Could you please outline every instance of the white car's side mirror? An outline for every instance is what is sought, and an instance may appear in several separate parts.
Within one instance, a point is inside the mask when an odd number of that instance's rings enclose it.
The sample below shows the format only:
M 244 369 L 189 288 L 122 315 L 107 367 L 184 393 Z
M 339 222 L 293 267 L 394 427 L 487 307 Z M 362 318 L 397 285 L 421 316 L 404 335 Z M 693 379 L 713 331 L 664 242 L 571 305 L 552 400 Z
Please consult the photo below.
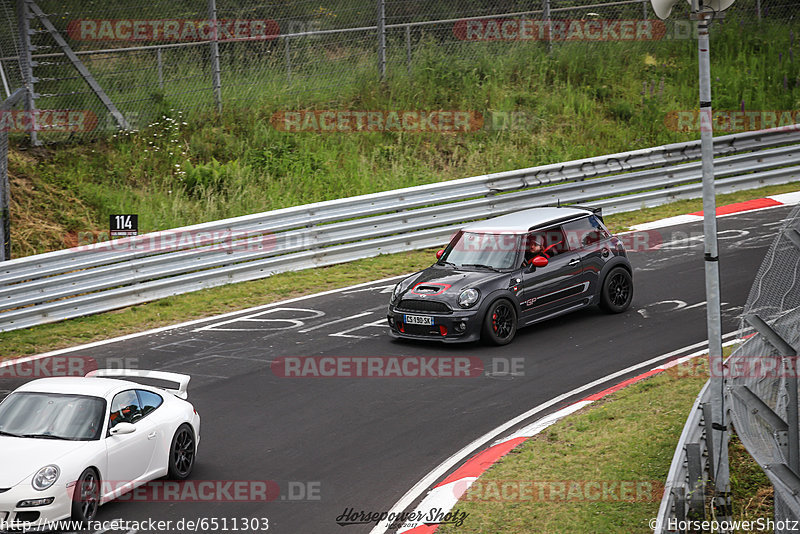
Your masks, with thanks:
M 110 430 L 110 435 L 121 435 L 130 434 L 136 431 L 136 427 L 135 424 L 124 422 L 119 423 Z

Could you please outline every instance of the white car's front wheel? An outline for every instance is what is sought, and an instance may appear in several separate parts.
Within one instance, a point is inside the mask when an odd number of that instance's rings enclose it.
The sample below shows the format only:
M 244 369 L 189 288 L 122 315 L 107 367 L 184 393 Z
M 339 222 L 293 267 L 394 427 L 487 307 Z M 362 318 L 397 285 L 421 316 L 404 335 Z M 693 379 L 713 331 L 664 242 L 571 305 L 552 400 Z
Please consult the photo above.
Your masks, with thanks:
M 98 510 L 100 499 L 100 482 L 96 471 L 92 468 L 87 468 L 81 475 L 76 484 L 73 496 L 72 511 L 72 519 L 84 525 L 95 518 Z

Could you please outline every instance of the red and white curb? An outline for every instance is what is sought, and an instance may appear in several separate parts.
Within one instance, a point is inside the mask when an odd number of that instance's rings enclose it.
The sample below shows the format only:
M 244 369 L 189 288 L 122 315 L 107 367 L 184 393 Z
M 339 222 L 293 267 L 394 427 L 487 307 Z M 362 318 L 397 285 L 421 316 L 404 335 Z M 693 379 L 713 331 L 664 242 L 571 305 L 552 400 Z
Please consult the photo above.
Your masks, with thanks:
M 454 508 L 460 498 L 474 482 L 495 463 L 515 448 L 565 417 L 617 391 L 699 356 L 706 354 L 708 350 L 702 350 L 671 360 L 648 371 L 594 394 L 588 396 L 538 420 L 499 440 L 489 447 L 471 457 L 455 471 L 432 489 L 414 510 L 410 517 L 431 517 L 431 511 L 436 511 L 436 515 L 445 515 Z M 438 524 L 425 524 L 421 521 L 405 522 L 403 527 L 397 530 L 397 534 L 431 534 L 437 530 Z M 723 343 L 724 347 L 741 341 L 738 338 Z
M 717 217 L 722 217 L 737 214 L 744 212 L 766 209 L 786 205 L 794 205 L 800 203 L 800 191 L 774 195 L 763 198 L 717 207 Z M 670 217 L 656 221 L 631 226 L 631 231 L 642 231 L 666 227 L 675 225 L 702 221 L 703 217 L 703 211 L 699 211 L 688 214 Z

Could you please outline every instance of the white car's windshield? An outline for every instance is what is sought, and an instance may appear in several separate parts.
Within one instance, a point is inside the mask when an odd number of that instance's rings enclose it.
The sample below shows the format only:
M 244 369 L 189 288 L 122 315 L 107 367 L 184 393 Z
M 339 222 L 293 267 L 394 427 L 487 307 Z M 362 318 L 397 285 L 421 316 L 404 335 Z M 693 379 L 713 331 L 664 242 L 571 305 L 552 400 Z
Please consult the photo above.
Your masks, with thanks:
M 520 249 L 520 235 L 508 233 L 484 233 L 462 232 L 449 244 L 439 263 L 448 263 L 460 267 L 486 268 L 493 269 L 510 269 L 514 267 L 517 254 Z
M 0 405 L 0 436 L 11 436 L 46 439 L 89 440 L 99 439 L 104 420 L 105 402 L 102 398 L 82 395 L 67 395 L 47 393 L 21 392 L 9 395 Z

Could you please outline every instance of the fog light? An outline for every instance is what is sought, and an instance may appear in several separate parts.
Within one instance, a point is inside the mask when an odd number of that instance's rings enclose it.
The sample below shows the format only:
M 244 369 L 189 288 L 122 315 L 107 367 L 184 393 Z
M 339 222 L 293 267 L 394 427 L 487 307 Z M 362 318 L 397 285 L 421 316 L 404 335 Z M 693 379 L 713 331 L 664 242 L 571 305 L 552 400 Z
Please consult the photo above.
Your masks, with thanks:
M 446 336 L 448 332 L 447 327 L 443 325 L 440 325 L 439 327 L 440 333 L 442 336 Z
M 388 322 L 390 326 L 394 326 L 395 325 L 395 321 L 393 317 L 391 316 L 388 317 Z
M 48 497 L 50 498 L 45 498 L 26 500 L 20 501 L 17 505 L 18 508 L 22 508 L 44 506 L 49 505 L 53 503 L 55 497 Z
M 460 322 L 455 325 L 456 332 L 463 333 L 466 329 L 466 323 L 462 322 Z

